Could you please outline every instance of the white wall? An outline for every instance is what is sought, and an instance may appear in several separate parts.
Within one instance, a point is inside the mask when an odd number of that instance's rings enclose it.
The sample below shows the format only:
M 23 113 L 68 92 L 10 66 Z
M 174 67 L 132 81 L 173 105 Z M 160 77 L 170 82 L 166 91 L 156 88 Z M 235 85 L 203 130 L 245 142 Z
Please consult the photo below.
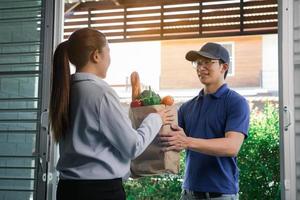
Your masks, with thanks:
M 269 35 L 263 35 L 263 41 L 262 39 L 263 45 L 262 44 L 263 50 L 262 49 L 263 54 L 262 59 L 263 66 L 262 71 L 263 69 L 262 87 L 271 91 L 278 91 L 278 35 L 276 34 L 271 34 Z

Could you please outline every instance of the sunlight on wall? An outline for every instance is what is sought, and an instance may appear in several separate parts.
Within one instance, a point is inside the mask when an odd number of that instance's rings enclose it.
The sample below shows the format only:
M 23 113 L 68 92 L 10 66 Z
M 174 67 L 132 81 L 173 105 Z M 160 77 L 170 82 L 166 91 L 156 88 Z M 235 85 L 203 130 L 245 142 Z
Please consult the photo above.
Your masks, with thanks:
M 269 35 L 263 35 L 263 54 L 262 58 L 263 60 L 262 83 L 262 87 L 269 90 L 274 91 L 278 91 L 278 35 L 276 34 L 273 34 Z
M 106 80 L 109 84 L 113 85 L 126 84 L 126 78 L 130 86 L 130 76 L 131 72 L 136 71 L 139 73 L 142 85 L 150 86 L 157 91 L 159 88 L 159 81 L 161 65 L 161 58 L 160 41 L 155 41 L 153 42 L 141 42 L 119 43 L 118 44 L 114 43 L 110 44 L 111 64 L 108 71 Z

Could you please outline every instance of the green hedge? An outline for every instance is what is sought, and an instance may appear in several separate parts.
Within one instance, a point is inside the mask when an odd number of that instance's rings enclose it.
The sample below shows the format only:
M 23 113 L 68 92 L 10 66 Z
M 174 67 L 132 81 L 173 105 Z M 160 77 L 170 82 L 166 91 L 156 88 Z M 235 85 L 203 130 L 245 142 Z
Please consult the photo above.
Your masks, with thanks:
M 240 199 L 245 200 L 251 199 L 252 200 L 259 199 L 269 200 L 280 199 L 280 166 L 279 133 L 279 119 L 278 106 L 271 104 L 266 104 L 263 111 L 261 112 L 256 109 L 252 110 L 249 134 L 249 138 L 244 143 L 238 157 L 238 165 L 240 169 Z
M 257 109 L 253 109 L 251 113 L 251 120 L 248 139 L 244 143 L 238 157 L 238 163 L 240 170 L 240 200 L 249 200 L 262 199 L 266 200 L 271 199 L 280 199 L 280 194 L 279 185 L 280 181 L 279 142 L 279 119 L 277 106 L 272 104 L 266 104 L 263 111 L 258 111 Z M 184 170 L 184 152 L 181 152 L 181 164 L 180 173 L 177 175 L 165 175 L 142 178 L 135 180 L 127 180 L 124 185 L 128 200 L 174 200 L 180 198 L 181 187 Z

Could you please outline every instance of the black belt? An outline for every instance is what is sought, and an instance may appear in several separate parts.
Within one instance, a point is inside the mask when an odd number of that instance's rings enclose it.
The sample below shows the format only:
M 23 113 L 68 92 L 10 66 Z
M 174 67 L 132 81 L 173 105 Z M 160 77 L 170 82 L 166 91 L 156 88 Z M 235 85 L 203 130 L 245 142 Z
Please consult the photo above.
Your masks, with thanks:
M 200 192 L 188 190 L 184 190 L 185 195 L 186 194 L 190 194 L 197 197 L 198 198 L 213 198 L 220 197 L 224 194 L 220 193 L 214 192 Z

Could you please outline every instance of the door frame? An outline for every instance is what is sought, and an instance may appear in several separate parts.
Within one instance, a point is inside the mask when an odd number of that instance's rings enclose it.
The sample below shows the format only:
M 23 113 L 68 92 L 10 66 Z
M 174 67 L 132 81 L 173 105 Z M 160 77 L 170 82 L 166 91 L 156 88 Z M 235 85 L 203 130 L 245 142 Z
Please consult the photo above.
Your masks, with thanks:
M 49 147 L 48 157 L 49 161 L 47 167 L 48 167 L 47 171 L 48 175 L 47 189 L 46 200 L 56 200 L 56 193 L 58 181 L 58 173 L 56 169 L 56 164 L 59 156 L 58 153 L 58 146 L 54 141 L 51 136 L 51 129 L 50 124 L 48 125 L 49 129 L 48 131 L 49 139 L 48 143 Z M 64 21 L 64 1 L 55 1 L 53 5 L 53 22 L 52 20 L 53 27 L 50 33 L 54 34 L 53 35 L 53 40 L 51 41 L 52 47 L 53 48 L 49 48 L 48 57 L 54 53 L 56 47 L 63 39 L 63 27 L 62 25 Z M 50 62 L 48 66 L 49 71 L 47 75 L 51 76 L 52 68 L 52 62 Z M 50 81 L 49 84 L 49 96 L 48 98 L 50 101 L 51 83 Z M 51 81 L 51 77 L 49 77 L 49 80 Z
M 37 186 L 36 199 L 46 199 L 47 189 L 49 180 L 52 177 L 48 174 L 49 152 L 49 145 L 50 139 L 49 135 L 48 110 L 50 100 L 49 97 L 50 97 L 51 69 L 50 67 L 52 62 L 51 58 L 53 46 L 53 27 L 54 5 L 54 0 L 42 0 L 43 8 L 42 14 L 43 18 L 41 29 L 41 37 L 44 42 L 41 48 L 42 55 L 41 57 L 42 67 L 42 72 L 41 77 L 39 81 L 40 86 L 39 89 L 39 94 L 41 94 L 41 99 L 40 110 L 41 114 L 40 117 L 38 145 L 39 145 L 38 160 L 38 177 Z
M 281 185 L 281 199 L 292 200 L 296 200 L 296 172 L 295 165 L 296 167 L 295 152 L 295 138 L 294 115 L 294 61 L 293 56 L 294 52 L 293 43 L 293 0 L 285 0 L 281 1 L 278 1 L 278 28 L 279 66 L 279 100 L 280 134 L 280 163 Z
M 280 134 L 280 166 L 281 188 L 281 200 L 296 200 L 296 176 L 295 143 L 294 111 L 294 71 L 293 48 L 293 21 L 293 0 L 285 0 L 281 1 L 278 1 L 278 37 L 279 79 L 279 100 Z M 56 47 L 63 39 L 63 25 L 62 27 L 64 16 L 64 1 L 56 1 L 54 6 L 53 0 L 49 1 L 47 0 L 47 8 L 48 12 L 54 13 L 54 27 L 45 25 L 45 38 L 48 38 L 53 33 L 52 47 Z M 58 180 L 55 165 L 58 157 L 57 146 L 52 140 L 47 139 L 47 143 L 50 147 L 49 155 L 48 174 L 54 178 L 48 180 L 47 192 L 47 200 L 55 200 L 56 187 Z M 46 49 L 46 44 L 44 48 L 45 55 L 51 55 L 53 54 L 48 50 L 53 48 Z M 44 66 L 50 66 L 51 61 L 45 57 Z M 51 66 L 49 69 L 44 71 L 45 76 L 49 76 L 51 73 Z M 48 83 L 47 87 L 49 87 L 51 83 Z M 46 21 L 46 24 L 52 24 L 48 22 Z M 54 11 L 50 9 L 52 7 Z

